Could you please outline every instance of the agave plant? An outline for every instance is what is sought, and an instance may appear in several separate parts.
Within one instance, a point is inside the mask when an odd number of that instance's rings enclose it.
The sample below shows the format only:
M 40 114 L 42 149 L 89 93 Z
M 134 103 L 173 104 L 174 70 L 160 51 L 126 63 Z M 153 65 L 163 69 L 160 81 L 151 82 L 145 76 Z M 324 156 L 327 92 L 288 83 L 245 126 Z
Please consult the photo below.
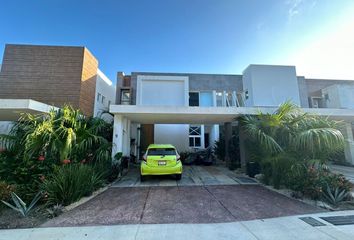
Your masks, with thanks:
M 28 207 L 27 204 L 18 196 L 13 192 L 11 192 L 11 197 L 14 204 L 14 205 L 11 204 L 7 202 L 3 201 L 2 202 L 7 206 L 14 210 L 19 212 L 23 217 L 27 217 L 35 205 L 40 199 L 42 195 L 41 191 L 37 193 Z
M 325 190 L 323 193 L 323 197 L 325 201 L 334 206 L 337 206 L 342 202 L 348 197 L 349 193 L 346 189 L 342 189 L 342 190 L 338 187 L 334 188 L 336 189 L 329 188 L 331 187 L 327 184 L 326 192 Z

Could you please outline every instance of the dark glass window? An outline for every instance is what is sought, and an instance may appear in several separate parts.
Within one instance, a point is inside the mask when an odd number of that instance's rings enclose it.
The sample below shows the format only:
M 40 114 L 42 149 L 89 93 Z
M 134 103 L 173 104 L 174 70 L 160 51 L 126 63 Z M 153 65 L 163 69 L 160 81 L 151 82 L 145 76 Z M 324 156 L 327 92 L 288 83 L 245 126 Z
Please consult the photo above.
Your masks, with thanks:
M 189 95 L 189 106 L 199 106 L 199 93 L 197 92 L 190 92 Z
M 172 155 L 176 155 L 176 150 L 172 148 L 150 148 L 147 155 L 150 156 L 161 156 Z

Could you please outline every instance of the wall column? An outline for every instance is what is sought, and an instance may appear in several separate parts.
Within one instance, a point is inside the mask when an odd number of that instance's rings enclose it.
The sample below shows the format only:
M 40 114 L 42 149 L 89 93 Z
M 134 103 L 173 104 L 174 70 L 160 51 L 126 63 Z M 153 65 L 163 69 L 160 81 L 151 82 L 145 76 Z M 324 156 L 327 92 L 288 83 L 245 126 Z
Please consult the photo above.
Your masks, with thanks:
M 245 140 L 245 133 L 239 121 L 238 125 L 239 131 L 239 142 L 240 156 L 240 160 L 241 168 L 245 168 L 246 166 L 247 160 L 246 162 L 246 157 Z
M 353 165 L 354 165 L 354 143 L 352 127 L 352 123 L 345 122 L 343 127 L 342 132 L 343 135 L 345 140 L 344 147 L 345 158 L 347 162 Z
M 230 142 L 232 135 L 232 126 L 231 122 L 226 122 L 228 123 L 224 123 L 225 134 L 225 158 L 226 164 L 229 168 L 231 162 L 231 158 L 229 154 L 230 146 Z
M 112 156 L 112 161 L 114 158 L 115 154 L 119 152 L 123 152 L 123 130 L 124 128 L 123 123 L 124 125 L 123 118 L 123 117 L 124 116 L 115 114 L 114 117 L 113 136 Z

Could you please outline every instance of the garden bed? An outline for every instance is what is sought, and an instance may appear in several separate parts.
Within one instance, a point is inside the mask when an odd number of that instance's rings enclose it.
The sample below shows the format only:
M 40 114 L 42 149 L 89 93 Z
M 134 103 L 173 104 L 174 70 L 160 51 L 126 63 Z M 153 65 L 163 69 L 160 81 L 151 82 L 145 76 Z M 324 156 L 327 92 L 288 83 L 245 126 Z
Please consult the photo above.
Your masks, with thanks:
M 18 213 L 9 208 L 0 208 L 0 229 L 5 229 L 24 228 L 31 228 L 36 227 L 42 224 L 48 220 L 49 220 L 49 218 L 48 214 L 45 210 L 40 207 L 39 207 L 33 211 L 29 216 L 25 218 L 23 217 Z

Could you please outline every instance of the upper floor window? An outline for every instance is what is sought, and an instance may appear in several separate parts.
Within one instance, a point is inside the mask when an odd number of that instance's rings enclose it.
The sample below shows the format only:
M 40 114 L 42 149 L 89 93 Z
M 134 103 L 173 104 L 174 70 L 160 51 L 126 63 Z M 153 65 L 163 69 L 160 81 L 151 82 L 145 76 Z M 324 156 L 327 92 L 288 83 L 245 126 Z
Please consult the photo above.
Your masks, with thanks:
M 199 93 L 197 92 L 189 92 L 189 106 L 199 106 Z
M 97 93 L 97 102 L 100 102 L 101 96 L 101 94 L 99 93 Z
M 105 96 L 102 95 L 101 102 L 103 105 L 105 101 Z
M 130 103 L 130 90 L 121 90 L 121 94 L 120 99 L 122 101 L 120 101 L 122 105 L 129 105 Z

